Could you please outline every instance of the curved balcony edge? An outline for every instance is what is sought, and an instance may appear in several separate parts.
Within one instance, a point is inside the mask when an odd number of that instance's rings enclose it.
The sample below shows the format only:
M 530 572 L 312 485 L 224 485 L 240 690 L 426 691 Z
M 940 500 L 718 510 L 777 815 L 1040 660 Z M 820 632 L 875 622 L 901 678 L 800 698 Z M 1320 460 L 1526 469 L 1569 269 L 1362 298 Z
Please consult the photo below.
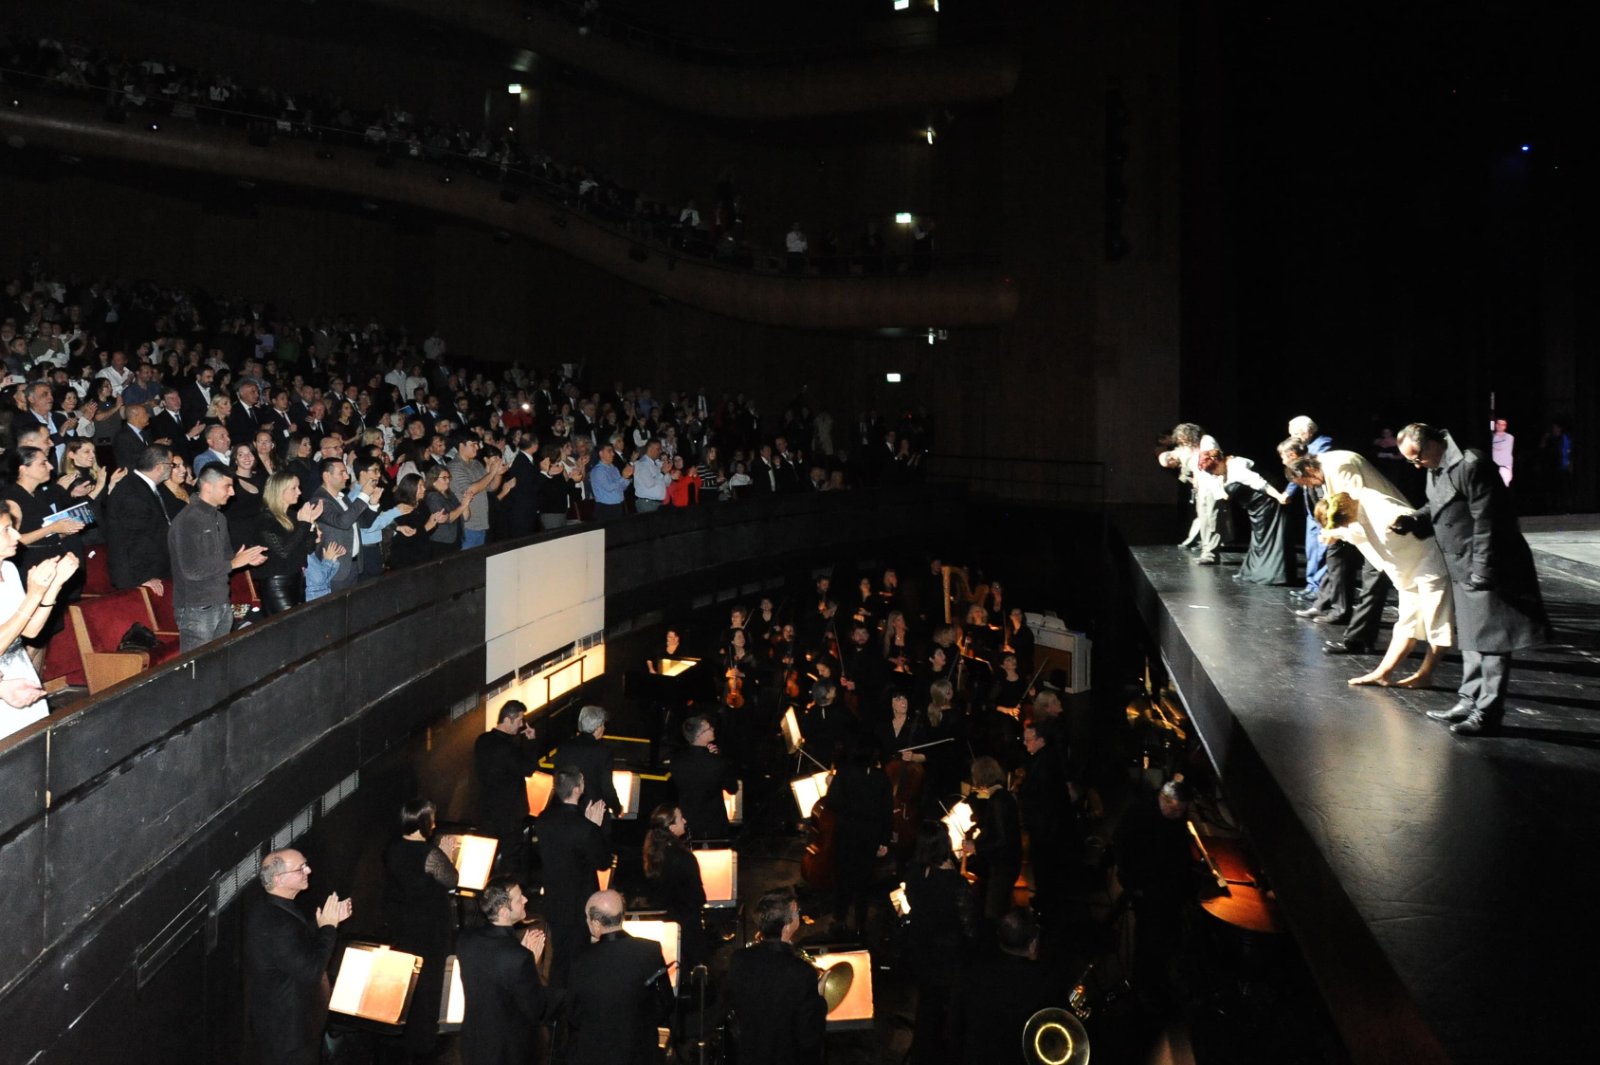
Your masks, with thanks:
M 442 7 L 431 0 L 366 0 L 374 7 L 400 11 L 518 46 L 608 80 L 626 90 L 669 107 L 725 119 L 766 120 L 820 117 L 924 105 L 987 102 L 1002 99 L 1014 89 L 1018 75 L 1016 62 L 1008 53 L 994 50 L 950 48 L 776 68 L 720 68 L 669 58 L 597 35 L 580 35 L 576 26 L 548 9 L 496 0 L 461 0 Z
M 1015 316 L 1018 292 L 1008 279 L 991 273 L 849 278 L 786 277 L 735 270 L 670 252 L 594 222 L 585 215 L 531 194 L 510 203 L 494 182 L 465 176 L 446 184 L 429 164 L 404 161 L 384 169 L 354 148 L 330 158 L 311 141 L 284 140 L 253 147 L 239 131 L 175 121 L 154 124 L 112 124 L 93 104 L 32 91 L 19 94 L 20 106 L 0 110 L 0 135 L 63 152 L 343 193 L 359 198 L 402 204 L 521 235 L 586 262 L 631 283 L 699 309 L 760 324 L 823 330 L 868 330 L 889 327 L 965 327 L 1001 324 Z

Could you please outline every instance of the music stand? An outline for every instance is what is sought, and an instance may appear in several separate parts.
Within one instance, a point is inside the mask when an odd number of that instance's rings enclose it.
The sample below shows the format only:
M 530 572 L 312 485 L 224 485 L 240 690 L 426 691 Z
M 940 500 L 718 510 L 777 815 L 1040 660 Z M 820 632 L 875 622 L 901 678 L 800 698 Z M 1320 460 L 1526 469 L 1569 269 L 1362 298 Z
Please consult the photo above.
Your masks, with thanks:
M 785 709 L 780 722 L 780 728 L 787 745 L 788 754 L 794 754 L 798 753 L 804 741 L 794 706 Z
M 831 773 L 824 769 L 817 772 L 791 780 L 790 786 L 802 819 L 809 818 L 816 804 L 826 795 L 831 777 Z
M 681 957 L 681 927 L 676 921 L 668 920 L 663 911 L 624 912 L 624 930 L 633 937 L 657 942 L 662 950 L 663 957 L 669 968 L 669 979 L 674 991 L 678 989 Z
M 940 819 L 945 825 L 951 842 L 952 852 L 959 854 L 975 824 L 975 816 L 971 805 L 964 799 L 952 806 L 947 814 Z
M 441 993 L 440 1011 L 438 1020 L 440 1033 L 459 1032 L 464 1018 L 465 996 L 456 955 L 447 956 L 445 963 L 445 976 Z
M 741 780 L 736 791 L 731 794 L 723 791 L 722 796 L 730 825 L 741 825 L 744 820 L 744 785 Z
M 621 812 L 617 816 L 617 820 L 634 820 L 638 817 L 640 806 L 640 775 L 632 770 L 619 769 L 613 771 L 613 787 L 622 806 Z
M 705 909 L 723 909 L 736 907 L 738 902 L 737 853 L 730 847 L 706 847 L 692 846 L 692 852 L 700 868 L 702 884 L 706 896 Z
M 554 775 L 541 771 L 536 771 L 525 779 L 530 816 L 539 817 L 545 808 L 553 791 Z
M 857 946 L 844 945 L 834 949 L 824 946 L 809 949 L 813 965 L 821 972 L 841 963 L 847 963 L 852 967 L 853 977 L 849 991 L 839 1005 L 826 1015 L 826 1031 L 868 1030 L 874 1027 L 874 1006 L 872 988 L 872 965 L 870 951 Z
M 373 1027 L 387 1034 L 393 1034 L 405 1025 L 418 975 L 423 964 L 422 957 L 393 949 L 384 943 L 352 942 L 344 946 L 328 1006 L 330 1012 L 341 1014 L 361 1027 Z
M 452 857 L 452 863 L 458 871 L 457 890 L 475 892 L 482 891 L 493 874 L 493 867 L 499 844 L 497 838 L 471 834 L 461 834 L 456 852 Z

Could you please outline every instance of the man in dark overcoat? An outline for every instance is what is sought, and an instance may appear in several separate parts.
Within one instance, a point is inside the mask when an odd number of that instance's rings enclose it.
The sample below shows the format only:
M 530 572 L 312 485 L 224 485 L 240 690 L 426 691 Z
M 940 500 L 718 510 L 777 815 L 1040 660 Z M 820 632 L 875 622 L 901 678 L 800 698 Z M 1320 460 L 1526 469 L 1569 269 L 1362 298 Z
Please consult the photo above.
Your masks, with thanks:
M 1502 719 L 1513 653 L 1546 642 L 1547 622 L 1530 549 L 1521 534 L 1509 496 L 1493 462 L 1480 449 L 1461 449 L 1447 431 L 1422 423 L 1411 423 L 1398 436 L 1400 455 L 1426 472 L 1427 506 L 1423 509 L 1395 520 L 1394 531 L 1438 539 L 1452 583 L 1457 641 L 1463 659 L 1463 674 L 1456 704 L 1447 710 L 1429 711 L 1429 717 L 1450 723 L 1453 734 L 1476 735 L 1497 731 Z

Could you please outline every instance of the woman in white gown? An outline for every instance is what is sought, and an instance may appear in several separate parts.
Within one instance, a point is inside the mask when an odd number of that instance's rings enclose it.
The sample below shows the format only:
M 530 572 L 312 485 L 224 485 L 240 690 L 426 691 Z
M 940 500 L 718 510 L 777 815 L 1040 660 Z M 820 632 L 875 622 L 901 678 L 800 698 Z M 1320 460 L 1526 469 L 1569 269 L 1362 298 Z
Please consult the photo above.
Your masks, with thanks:
M 49 710 L 39 678 L 21 638 L 40 634 L 49 618 L 61 588 L 78 569 L 77 557 L 70 554 L 41 561 L 30 569 L 26 588 L 11 560 L 19 546 L 15 503 L 0 506 L 0 583 L 0 659 L 0 738 L 10 734 L 48 715 Z
M 1318 503 L 1313 514 L 1323 529 L 1323 541 L 1344 540 L 1357 548 L 1365 558 L 1389 577 L 1398 591 L 1398 616 L 1388 650 L 1373 672 L 1351 679 L 1348 684 L 1417 687 L 1425 686 L 1441 649 L 1453 645 L 1453 605 L 1450 582 L 1441 550 L 1436 541 L 1393 532 L 1390 527 L 1395 518 L 1412 510 L 1404 501 L 1369 487 L 1352 495 L 1337 491 Z M 1427 654 L 1417 672 L 1394 682 L 1389 678 L 1410 653 L 1418 639 L 1427 641 Z

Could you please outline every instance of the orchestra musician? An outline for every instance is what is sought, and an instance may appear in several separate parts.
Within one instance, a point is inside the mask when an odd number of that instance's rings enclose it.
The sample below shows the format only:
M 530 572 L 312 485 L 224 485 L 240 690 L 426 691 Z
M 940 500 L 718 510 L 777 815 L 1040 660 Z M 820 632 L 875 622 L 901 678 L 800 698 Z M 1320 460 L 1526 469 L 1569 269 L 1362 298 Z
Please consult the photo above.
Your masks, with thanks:
M 889 715 L 877 715 L 871 726 L 874 738 L 877 742 L 879 755 L 884 760 L 901 760 L 918 765 L 927 761 L 927 753 L 906 749 L 922 745 L 927 739 L 923 725 L 918 715 L 911 711 L 909 698 L 897 689 L 889 694 Z
M 723 794 L 736 794 L 739 784 L 738 768 L 717 749 L 715 727 L 707 716 L 695 715 L 684 722 L 683 735 L 689 745 L 675 756 L 672 766 L 672 778 L 677 790 L 678 802 L 698 840 L 724 840 L 730 837 L 730 828 Z
M 540 1026 L 548 1020 L 555 1000 L 541 982 L 537 966 L 546 945 L 546 932 L 522 925 L 526 917 L 526 901 L 521 886 L 511 877 L 492 878 L 479 896 L 478 904 L 488 924 L 462 932 L 456 946 L 457 964 L 465 998 L 460 1055 L 463 1065 L 499 1065 L 504 1062 L 538 1062 Z
M 622 804 L 615 791 L 613 773 L 616 761 L 611 750 L 603 741 L 609 718 L 608 711 L 597 705 L 586 705 L 579 710 L 576 734 L 558 747 L 551 757 L 552 764 L 577 767 L 583 774 L 585 795 L 604 802 L 610 818 L 618 817 L 622 811 Z
M 1024 776 L 1016 791 L 1021 823 L 1027 835 L 1028 851 L 1035 889 L 1034 907 L 1045 918 L 1055 914 L 1066 873 L 1066 861 L 1077 845 L 1073 807 L 1066 770 L 1059 746 L 1051 742 L 1051 725 L 1030 718 L 1023 727 L 1023 744 L 1028 754 Z
M 888 777 L 879 766 L 873 741 L 852 731 L 847 736 L 841 761 L 827 793 L 827 802 L 836 817 L 834 864 L 835 884 L 833 899 L 834 935 L 856 936 L 864 933 L 875 861 L 886 856 L 893 836 L 893 791 Z M 848 920 L 853 913 L 859 925 L 853 929 Z
M 812 687 L 812 701 L 798 717 L 804 745 L 819 761 L 830 765 L 834 763 L 848 728 L 848 713 L 838 701 L 838 686 L 833 680 L 824 678 L 816 681 Z
M 886 681 L 886 666 L 878 650 L 870 646 L 870 630 L 865 622 L 853 622 L 850 627 L 850 645 L 844 649 L 841 664 L 841 685 L 847 692 L 853 692 L 859 711 L 882 715 L 881 693 Z
M 882 636 L 883 657 L 893 673 L 908 675 L 912 673 L 913 656 L 909 626 L 904 614 L 896 609 L 887 614 Z
M 1129 809 L 1117 829 L 1113 842 L 1117 880 L 1130 900 L 1135 918 L 1135 945 L 1132 981 L 1146 1003 L 1159 1006 L 1167 1001 L 1170 962 L 1182 942 L 1182 909 L 1196 895 L 1195 861 L 1191 855 L 1187 818 L 1193 794 L 1189 783 L 1175 777 L 1153 795 L 1142 795 Z
M 950 1059 L 946 1024 L 951 998 L 977 928 L 971 892 L 958 871 L 947 828 L 939 821 L 925 821 L 919 826 L 912 862 L 906 873 L 905 888 L 909 908 L 907 944 L 911 969 L 916 978 L 917 1002 L 910 1058 L 911 1065 L 940 1065 Z
M 583 912 L 590 942 L 571 966 L 568 1015 L 570 1037 L 566 1061 L 572 1065 L 648 1065 L 662 1061 L 656 1027 L 671 1014 L 673 997 L 668 968 L 659 943 L 630 936 L 623 928 L 624 901 L 619 893 L 610 890 L 592 893 L 584 903 Z
M 665 911 L 668 919 L 679 924 L 681 932 L 681 972 L 687 972 L 706 960 L 708 952 L 702 917 L 705 893 L 699 866 L 688 845 L 688 823 L 681 808 L 672 804 L 660 804 L 651 812 L 648 831 L 643 846 L 643 865 L 652 904 Z
M 950 1011 L 949 1038 L 955 1057 L 943 1059 L 970 1065 L 991 1065 L 998 1060 L 1017 1060 L 1015 1048 L 1003 1058 L 996 1057 L 996 1046 L 1017 1047 L 1029 1018 L 1042 1009 L 1066 1003 L 1068 990 L 1065 981 L 1047 965 L 1039 961 L 1040 928 L 1033 914 L 1024 908 L 1009 911 L 1000 919 L 997 930 L 998 951 L 977 961 L 962 973 Z
M 1015 797 L 1007 790 L 1005 773 L 995 758 L 985 755 L 972 760 L 970 778 L 974 790 L 969 802 L 973 808 L 976 830 L 974 837 L 964 841 L 962 852 L 971 859 L 967 867 L 978 876 L 982 884 L 984 918 L 996 921 L 1012 909 L 1012 891 L 1021 868 L 1021 824 Z
M 550 803 L 536 821 L 544 879 L 544 915 L 549 925 L 552 956 L 552 983 L 561 987 L 585 938 L 584 901 L 598 889 L 598 870 L 611 867 L 613 855 L 600 826 L 607 810 L 603 801 L 596 799 L 580 806 L 584 796 L 583 772 L 574 766 L 560 766 L 556 771 Z
M 719 1014 L 732 1015 L 740 1061 L 772 1065 L 818 1065 L 822 1061 L 827 1007 L 818 987 L 818 972 L 800 956 L 790 943 L 801 925 L 799 908 L 792 888 L 785 887 L 764 893 L 753 910 L 760 940 L 733 955 L 719 995 Z

